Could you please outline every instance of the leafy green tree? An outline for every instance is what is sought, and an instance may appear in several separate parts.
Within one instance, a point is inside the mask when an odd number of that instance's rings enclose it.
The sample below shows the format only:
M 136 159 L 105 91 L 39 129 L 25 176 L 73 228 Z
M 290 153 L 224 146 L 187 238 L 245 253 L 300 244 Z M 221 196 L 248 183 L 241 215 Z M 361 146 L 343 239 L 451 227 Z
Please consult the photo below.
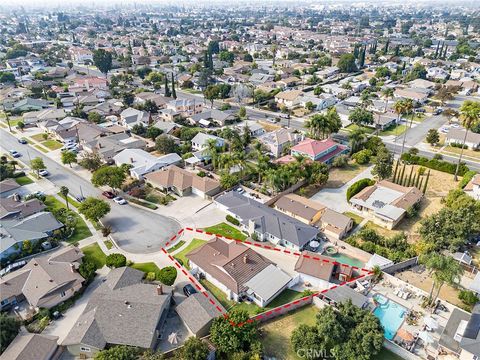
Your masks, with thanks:
M 133 347 L 124 345 L 114 346 L 108 349 L 102 350 L 95 354 L 94 360 L 136 360 L 140 352 L 138 348 Z
M 340 72 L 344 73 L 348 73 L 352 72 L 357 71 L 357 67 L 355 61 L 355 57 L 351 54 L 343 54 L 340 58 L 337 65 L 340 70 Z
M 380 180 L 388 178 L 392 175 L 393 165 L 393 159 L 394 161 L 393 155 L 388 149 L 384 148 L 378 152 L 374 160 L 374 166 L 372 170 L 372 174 L 376 176 Z
M 71 164 L 77 162 L 77 155 L 75 152 L 71 151 L 65 151 L 61 153 L 61 160 L 63 164 L 67 164 L 71 167 L 72 167 Z
M 79 274 L 87 281 L 92 280 L 95 276 L 96 269 L 96 264 L 92 261 L 88 259 L 84 259 L 80 265 L 79 268 Z
M 217 348 L 219 352 L 226 354 L 242 351 L 249 351 L 254 343 L 258 341 L 258 326 L 255 321 L 249 322 L 249 315 L 247 311 L 243 310 L 233 310 L 229 312 L 227 317 L 222 316 L 214 319 L 210 330 L 211 334 L 210 338 Z M 242 324 L 242 326 L 232 326 L 231 321 L 235 324 Z
M 162 268 L 159 272 L 158 276 L 158 280 L 162 282 L 164 284 L 168 286 L 172 286 L 174 283 L 177 276 L 177 271 L 175 267 L 171 266 L 169 266 Z
M 356 128 L 358 129 L 353 129 L 353 130 L 349 135 L 349 142 L 350 150 L 351 154 L 355 154 L 357 152 L 362 149 L 363 145 L 367 143 L 368 139 L 365 130 L 364 130 L 360 128 Z
M 113 190 L 121 187 L 126 178 L 126 172 L 122 168 L 115 166 L 104 166 L 95 171 L 92 175 L 91 181 L 93 185 L 97 187 L 102 186 L 110 186 Z
M 68 199 L 69 189 L 67 186 L 61 186 L 60 191 L 61 195 L 64 197 L 66 204 L 67 210 L 69 210 L 69 203 Z
M 91 122 L 98 124 L 102 122 L 102 116 L 98 113 L 94 111 L 88 113 L 88 120 Z
M 369 111 L 361 107 L 356 107 L 349 115 L 349 120 L 353 123 L 357 124 L 358 125 L 364 125 L 373 124 L 374 121 L 372 112 Z
M 41 157 L 37 157 L 33 159 L 32 159 L 30 163 L 31 169 L 35 171 L 37 174 L 38 177 L 39 175 L 39 171 L 46 168 L 46 167 L 42 158 Z
M 0 83 L 6 84 L 7 83 L 14 83 L 15 81 L 15 76 L 13 73 L 7 72 L 1 72 L 0 75 Z
M 78 163 L 79 163 L 79 165 L 88 170 L 92 172 L 100 168 L 102 164 L 102 162 L 98 153 L 85 153 Z
M 155 145 L 155 149 L 161 153 L 166 154 L 172 153 L 175 152 L 177 147 L 174 140 L 170 137 L 165 134 L 162 134 L 156 138 Z
M 246 118 L 247 116 L 246 108 L 242 106 L 243 107 L 240 107 L 238 114 L 238 116 L 242 119 Z
M 468 132 L 472 127 L 480 122 L 480 102 L 476 101 L 466 100 L 460 108 L 460 117 L 462 121 L 462 124 L 465 129 L 465 133 L 459 158 L 457 164 L 456 170 L 454 176 L 454 180 L 456 181 L 458 180 L 457 176 L 460 168 L 466 140 Z
M 229 189 L 233 187 L 237 184 L 239 183 L 239 179 L 237 175 L 228 173 L 225 173 L 221 175 L 220 179 L 220 183 L 223 189 Z
M 81 203 L 79 207 L 79 212 L 85 216 L 89 220 L 97 222 L 101 218 L 108 214 L 110 211 L 110 205 L 106 201 L 92 197 L 87 197 L 86 200 Z
M 93 56 L 93 61 L 95 65 L 100 71 L 106 75 L 108 72 L 112 67 L 112 56 L 111 52 L 109 52 L 103 49 L 98 49 L 94 51 Z
M 17 335 L 20 329 L 20 322 L 13 317 L 9 316 L 2 312 L 0 315 L 0 354 L 4 352 L 5 350 Z
M 151 127 L 148 127 L 145 133 L 145 136 L 153 141 L 155 141 L 155 139 L 163 133 L 163 131 L 153 126 L 149 126 Z
M 106 257 L 106 266 L 110 267 L 111 268 L 117 268 L 125 266 L 127 261 L 125 255 L 118 253 L 114 253 L 109 255 Z
M 429 129 L 429 130 L 426 137 L 427 144 L 428 143 L 433 146 L 439 143 L 440 139 L 440 137 L 438 131 L 435 129 Z
M 213 109 L 213 106 L 214 100 L 218 98 L 219 93 L 218 88 L 216 85 L 209 85 L 205 88 L 204 93 L 204 97 L 211 102 L 211 106 Z

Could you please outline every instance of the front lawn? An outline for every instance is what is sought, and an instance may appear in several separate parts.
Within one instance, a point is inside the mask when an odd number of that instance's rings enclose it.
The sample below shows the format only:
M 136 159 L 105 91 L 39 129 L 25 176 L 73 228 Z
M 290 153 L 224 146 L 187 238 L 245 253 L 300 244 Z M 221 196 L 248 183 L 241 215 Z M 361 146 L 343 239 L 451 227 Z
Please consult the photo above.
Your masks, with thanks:
M 171 247 L 167 250 L 170 254 L 171 253 L 182 247 L 185 243 L 186 242 L 182 240 L 181 239 L 178 243 Z
M 247 237 L 243 232 L 239 230 L 232 226 L 222 222 L 222 223 L 209 227 L 203 229 L 204 231 L 215 234 L 235 239 L 244 241 Z
M 404 133 L 405 132 L 407 128 L 405 125 L 401 124 L 399 125 L 392 126 L 384 130 L 379 132 L 379 136 L 388 136 L 393 135 L 397 136 Z
M 152 262 L 147 262 L 145 263 L 134 263 L 134 264 L 130 266 L 135 269 L 139 270 L 145 273 L 146 274 L 150 272 L 152 272 L 156 274 L 156 278 L 158 278 L 158 273 L 159 275 L 160 270 L 156 264 Z
M 45 141 L 44 134 L 45 133 L 39 133 L 41 134 L 32 135 L 31 138 L 36 141 L 39 142 Z
M 80 205 L 81 204 L 72 197 L 73 196 L 67 195 L 68 196 L 68 200 L 69 204 L 75 206 L 73 207 L 78 208 Z M 60 191 L 57 195 L 64 199 L 64 197 Z
M 77 242 L 86 238 L 93 236 L 89 229 L 87 225 L 83 219 L 80 215 L 73 211 L 72 212 L 75 217 L 77 222 L 76 224 L 75 231 L 71 237 L 70 237 L 65 241 L 70 242 Z M 52 196 L 47 196 L 45 202 L 48 211 L 52 211 L 57 210 L 62 208 L 66 208 L 65 204 L 60 201 Z
M 23 176 L 15 178 L 15 180 L 18 184 L 22 186 L 25 185 L 30 184 L 34 182 L 30 177 L 26 176 Z
M 186 253 L 187 254 L 191 251 L 201 246 L 207 242 L 204 240 L 196 239 L 192 239 L 192 240 L 188 246 L 180 252 L 179 253 L 175 255 L 175 258 L 180 261 L 183 266 L 188 269 L 189 269 L 188 260 L 186 257 Z
M 60 149 L 63 145 L 59 142 L 55 140 L 50 139 L 43 142 L 42 143 L 44 146 L 51 150 L 55 150 Z
M 81 249 L 85 256 L 84 257 L 84 261 L 88 259 L 89 260 L 90 260 L 96 265 L 97 269 L 101 268 L 105 265 L 106 261 L 106 256 L 103 252 L 100 247 L 97 243 L 96 243 L 89 245 L 82 248 Z
M 344 128 L 344 129 L 350 132 L 351 132 L 358 129 L 361 129 L 366 132 L 364 133 L 370 134 L 374 132 L 375 130 L 375 129 L 368 127 L 364 126 L 360 126 L 356 124 L 353 123 Z

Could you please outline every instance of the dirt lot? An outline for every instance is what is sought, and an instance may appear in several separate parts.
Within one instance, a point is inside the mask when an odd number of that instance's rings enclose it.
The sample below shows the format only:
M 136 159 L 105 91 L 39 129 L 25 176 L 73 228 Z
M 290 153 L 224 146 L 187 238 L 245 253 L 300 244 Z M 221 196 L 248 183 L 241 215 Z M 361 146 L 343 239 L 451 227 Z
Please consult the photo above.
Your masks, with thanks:
M 331 168 L 329 172 L 329 178 L 327 182 L 324 187 L 327 188 L 339 188 L 352 179 L 368 167 L 370 165 L 359 165 L 352 161 L 351 160 L 346 167 L 342 168 Z

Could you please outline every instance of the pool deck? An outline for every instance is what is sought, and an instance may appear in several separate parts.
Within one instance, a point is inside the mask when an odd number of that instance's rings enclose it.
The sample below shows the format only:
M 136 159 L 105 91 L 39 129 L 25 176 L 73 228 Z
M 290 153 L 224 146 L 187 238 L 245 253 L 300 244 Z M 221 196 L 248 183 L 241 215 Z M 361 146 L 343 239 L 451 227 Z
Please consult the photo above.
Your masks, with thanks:
M 436 320 L 439 326 L 435 331 L 430 331 L 429 335 L 433 338 L 434 342 L 425 346 L 422 340 L 418 340 L 417 344 L 412 353 L 422 358 L 426 359 L 428 354 L 434 355 L 438 346 L 438 342 L 443 330 L 447 323 L 450 315 L 455 307 L 452 305 L 442 300 L 442 304 L 448 308 L 449 312 L 441 312 L 438 314 L 433 314 L 428 310 L 421 307 L 422 300 L 422 296 L 428 296 L 428 294 L 422 290 L 414 287 L 406 283 L 399 279 L 384 273 L 384 279 L 374 286 L 368 296 L 373 302 L 373 296 L 378 293 L 382 295 L 404 307 L 408 310 L 418 312 L 419 316 L 416 324 L 407 324 L 407 314 L 397 330 L 403 329 L 414 335 L 418 334 L 424 327 L 424 323 L 423 318 L 429 316 Z M 408 299 L 402 299 L 393 292 L 399 288 L 408 291 L 412 294 Z M 395 336 L 393 340 L 399 340 Z

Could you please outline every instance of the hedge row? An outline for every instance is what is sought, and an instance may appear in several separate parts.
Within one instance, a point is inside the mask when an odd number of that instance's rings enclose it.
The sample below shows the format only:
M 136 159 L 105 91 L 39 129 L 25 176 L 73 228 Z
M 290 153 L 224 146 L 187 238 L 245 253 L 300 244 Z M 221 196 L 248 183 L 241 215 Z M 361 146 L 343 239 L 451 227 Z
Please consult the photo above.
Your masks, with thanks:
M 348 201 L 355 195 L 365 188 L 367 187 L 375 184 L 374 180 L 368 178 L 364 178 L 359 180 L 351 185 L 347 190 L 346 194 L 347 200 Z
M 414 164 L 423 166 L 432 169 L 448 173 L 453 174 L 455 173 L 457 165 L 446 161 L 435 159 L 429 159 L 425 157 L 409 154 L 411 153 L 404 153 L 401 157 L 402 160 L 409 164 Z M 463 177 L 470 169 L 463 163 L 461 163 L 459 168 L 458 175 Z
M 459 184 L 459 188 L 462 189 L 465 187 L 476 174 L 476 172 L 471 170 L 467 172 L 466 172 L 463 177 Z
M 227 221 L 237 226 L 241 225 L 240 224 L 239 220 L 238 220 L 232 216 L 231 215 L 227 215 L 226 218 Z

